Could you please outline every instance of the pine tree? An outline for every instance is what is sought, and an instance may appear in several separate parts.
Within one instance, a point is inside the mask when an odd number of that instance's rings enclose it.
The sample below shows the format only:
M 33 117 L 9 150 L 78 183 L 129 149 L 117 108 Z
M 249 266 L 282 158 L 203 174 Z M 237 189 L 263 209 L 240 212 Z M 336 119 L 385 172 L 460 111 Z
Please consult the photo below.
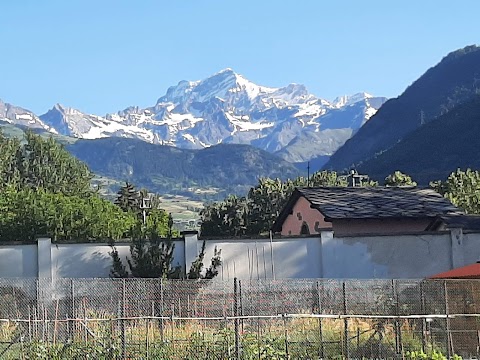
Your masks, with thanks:
M 215 246 L 214 252 L 214 256 L 212 257 L 210 265 L 203 274 L 204 266 L 203 262 L 205 255 L 205 251 L 206 243 L 204 239 L 201 250 L 195 261 L 191 265 L 189 272 L 187 276 L 188 279 L 212 279 L 218 275 L 218 267 L 222 265 L 221 256 L 221 250 L 218 250 Z
M 138 212 L 140 207 L 140 194 L 135 188 L 133 184 L 126 182 L 126 184 L 120 188 L 120 190 L 116 193 L 118 194 L 117 198 L 114 203 L 120 207 L 123 211 L 127 212 L 129 211 Z
M 172 267 L 175 244 L 172 238 L 175 233 L 173 227 L 173 218 L 169 213 L 168 220 L 167 238 L 161 238 L 157 231 L 157 227 L 150 228 L 150 238 L 144 237 L 142 231 L 134 231 L 137 236 L 133 238 L 130 248 L 130 258 L 127 259 L 128 266 L 128 270 L 122 265 L 117 252 L 113 245 L 111 255 L 113 261 L 111 273 L 112 277 L 156 278 L 181 278 L 181 270 L 180 266 Z

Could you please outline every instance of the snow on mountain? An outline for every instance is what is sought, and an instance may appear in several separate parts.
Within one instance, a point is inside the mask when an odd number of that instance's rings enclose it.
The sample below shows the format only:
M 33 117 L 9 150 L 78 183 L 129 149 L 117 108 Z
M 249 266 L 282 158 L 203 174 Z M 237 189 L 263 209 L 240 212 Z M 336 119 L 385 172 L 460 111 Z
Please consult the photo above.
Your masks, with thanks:
M 357 103 L 357 102 L 362 101 L 373 98 L 375 97 L 365 92 L 361 92 L 350 96 L 346 95 L 338 97 L 334 100 L 333 99 L 332 105 L 337 108 L 339 108 Z
M 0 98 L 0 121 L 6 122 L 12 124 L 32 128 L 36 128 L 45 130 L 49 131 L 53 133 L 57 133 L 56 128 L 51 127 L 46 124 L 37 116 L 32 112 L 23 108 L 15 106 L 11 104 L 3 102 Z
M 136 125 L 120 122 L 122 121 L 114 121 L 95 115 L 85 114 L 75 109 L 56 104 L 53 108 L 43 115 L 39 116 L 41 120 L 56 130 L 58 133 L 79 138 L 91 139 L 115 136 L 134 138 L 139 138 L 145 141 L 154 142 L 154 135 L 150 132 Z
M 221 143 L 231 143 L 250 144 L 268 151 L 283 154 L 291 161 L 305 161 L 317 156 L 330 155 L 376 112 L 386 99 L 363 93 L 340 97 L 331 102 L 315 97 L 302 84 L 290 84 L 280 89 L 257 85 L 230 69 L 225 69 L 201 81 L 182 81 L 168 89 L 165 95 L 159 98 L 155 105 L 145 108 L 133 106 L 104 117 L 87 114 L 58 104 L 38 119 L 47 129 L 66 135 L 89 139 L 114 136 L 136 138 L 153 143 L 170 145 L 185 148 L 202 148 Z M 317 146 L 306 133 L 315 133 L 315 139 L 321 139 L 322 146 Z M 294 148 L 288 151 L 290 144 Z

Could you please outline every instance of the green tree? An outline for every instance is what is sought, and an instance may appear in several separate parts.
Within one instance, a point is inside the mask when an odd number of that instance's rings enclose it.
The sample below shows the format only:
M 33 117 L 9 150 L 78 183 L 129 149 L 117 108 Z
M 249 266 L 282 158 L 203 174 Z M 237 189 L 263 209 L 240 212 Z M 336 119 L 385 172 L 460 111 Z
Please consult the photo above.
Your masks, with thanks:
M 99 241 L 120 239 L 126 235 L 131 227 L 137 222 L 136 218 L 130 214 L 122 212 L 118 207 L 92 193 L 88 197 L 80 196 L 67 196 L 63 194 L 50 192 L 43 189 L 34 190 L 30 188 L 19 190 L 15 189 L 14 185 L 9 185 L 0 192 L 0 240 L 34 240 L 37 234 L 47 234 L 52 236 L 54 241 L 68 240 Z
M 59 144 L 51 137 L 45 139 L 28 130 L 25 135 L 25 143 L 20 152 L 17 153 L 16 164 L 18 170 L 20 174 L 22 185 L 36 190 L 41 188 L 54 193 L 61 193 L 65 195 L 72 195 L 87 196 L 92 192 L 91 187 L 92 174 L 86 165 L 71 155 Z
M 117 194 L 118 195 L 114 203 L 119 206 L 122 210 L 126 212 L 130 211 L 137 212 L 139 211 L 140 203 L 140 194 L 135 188 L 133 184 L 127 182 L 124 186 L 121 187 Z
M 270 229 L 281 210 L 292 193 L 294 189 L 294 183 L 290 181 L 283 182 L 279 179 L 261 178 L 258 185 L 250 189 L 248 195 L 250 211 L 249 210 L 250 220 L 250 225 L 248 231 L 249 234 L 257 234 L 268 231 Z
M 163 223 L 165 212 L 162 210 L 157 212 L 152 212 L 147 219 L 147 224 L 152 224 L 148 228 L 149 238 L 141 237 L 133 239 L 130 248 L 130 255 L 127 259 L 128 269 L 122 262 L 115 244 L 111 242 L 112 251 L 109 253 L 112 258 L 112 267 L 110 273 L 111 277 L 123 278 L 127 277 L 140 278 L 159 278 L 178 279 L 185 275 L 179 265 L 172 267 L 175 244 L 172 237 L 178 236 L 178 232 L 173 228 L 173 219 L 171 214 L 167 215 L 167 226 L 165 227 Z M 203 261 L 205 256 L 205 242 L 203 242 L 202 248 L 196 259 L 191 265 L 191 267 L 186 277 L 189 279 L 212 279 L 218 275 L 218 268 L 221 264 L 221 251 L 216 248 L 209 267 L 205 269 Z
M 173 219 L 171 215 L 168 215 L 166 233 L 161 232 L 165 227 L 153 225 L 149 228 L 150 238 L 140 236 L 133 239 L 130 248 L 130 256 L 127 260 L 128 265 L 128 269 L 123 265 L 119 256 L 116 247 L 111 243 L 112 249 L 110 253 L 113 262 L 111 272 L 111 277 L 127 277 L 150 278 L 180 278 L 182 269 L 178 266 L 172 266 L 175 245 L 172 237 L 178 234 L 173 228 Z M 152 224 L 156 221 L 155 219 Z
M 20 187 L 21 179 L 21 171 L 23 163 L 22 148 L 19 140 L 15 138 L 11 139 L 6 138 L 0 131 L 0 189 L 7 185 L 12 185 L 16 188 Z
M 24 142 L 14 138 L 9 139 L 0 132 L 0 240 L 34 240 L 37 234 L 50 234 L 55 241 L 68 240 L 81 240 L 96 241 L 115 240 L 123 237 L 135 227 L 138 221 L 134 214 L 125 212 L 110 202 L 101 198 L 91 190 L 90 182 L 92 175 L 87 166 L 72 156 L 52 138 L 44 138 L 31 132 L 26 132 Z
M 218 275 L 218 267 L 222 265 L 221 255 L 221 251 L 215 247 L 214 251 L 214 255 L 211 260 L 209 267 L 205 269 L 203 261 L 204 261 L 205 253 L 206 242 L 203 241 L 201 250 L 195 261 L 191 265 L 190 269 L 187 275 L 187 279 L 212 279 Z
M 320 171 L 313 174 L 308 180 L 304 177 L 300 177 L 294 180 L 283 181 L 279 179 L 261 178 L 256 186 L 251 188 L 247 197 L 239 198 L 231 195 L 223 201 L 214 203 L 206 206 L 200 213 L 202 221 L 201 228 L 202 235 L 209 236 L 229 236 L 256 235 L 268 232 L 282 209 L 291 195 L 295 187 L 316 186 L 347 186 L 347 181 L 345 176 L 339 176 L 336 172 L 328 171 Z
M 348 182 L 345 176 L 340 176 L 337 172 L 324 170 L 325 171 L 319 171 L 314 173 L 311 177 L 309 181 L 310 186 L 316 187 L 325 186 L 338 186 L 343 187 L 348 186 Z
M 387 176 L 385 179 L 384 185 L 388 187 L 392 187 L 411 186 L 416 186 L 417 184 L 410 176 L 399 171 L 395 171 L 395 172 Z
M 455 205 L 459 207 L 469 214 L 480 214 L 480 172 L 469 169 L 465 171 L 458 169 L 448 176 L 447 180 L 443 182 L 441 181 L 431 182 L 430 186 L 449 200 Z
M 223 201 L 214 203 L 205 207 L 200 213 L 203 220 L 201 227 L 202 234 L 207 234 L 211 236 L 240 236 L 247 233 L 248 223 L 248 214 L 249 208 L 245 197 L 240 198 L 231 194 Z

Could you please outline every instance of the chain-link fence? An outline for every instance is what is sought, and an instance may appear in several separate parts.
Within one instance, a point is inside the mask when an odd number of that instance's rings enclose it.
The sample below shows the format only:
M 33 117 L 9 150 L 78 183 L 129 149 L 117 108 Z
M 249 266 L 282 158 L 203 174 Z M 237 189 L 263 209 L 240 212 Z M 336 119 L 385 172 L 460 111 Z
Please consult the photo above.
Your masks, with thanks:
M 405 358 L 411 352 L 440 352 L 449 358 L 459 354 L 465 358 L 478 358 L 480 342 L 480 324 L 479 320 L 480 280 L 321 280 L 197 281 L 175 281 L 159 279 L 60 279 L 52 282 L 40 279 L 0 279 L 0 359 L 30 359 L 40 358 L 63 359 L 228 359 L 334 359 L 342 358 L 367 359 Z

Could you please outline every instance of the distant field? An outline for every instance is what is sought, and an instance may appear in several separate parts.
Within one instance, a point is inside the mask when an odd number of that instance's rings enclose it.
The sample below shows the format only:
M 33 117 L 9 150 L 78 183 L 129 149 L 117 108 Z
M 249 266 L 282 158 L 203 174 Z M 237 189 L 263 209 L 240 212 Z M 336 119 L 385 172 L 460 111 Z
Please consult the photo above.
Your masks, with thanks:
M 204 206 L 202 202 L 200 201 L 190 199 L 184 196 L 174 195 L 165 195 L 161 197 L 161 208 L 170 213 L 171 213 L 174 220 L 175 227 L 180 230 L 193 230 L 198 229 L 198 222 L 200 218 L 199 213 Z
M 193 230 L 198 228 L 199 213 L 204 206 L 204 202 L 200 200 L 190 198 L 190 197 L 182 195 L 159 194 L 161 201 L 161 208 L 165 210 L 167 213 L 171 213 L 174 220 L 175 227 L 179 230 Z M 92 182 L 95 188 L 99 187 L 99 193 L 104 197 L 112 201 L 114 201 L 117 196 L 117 192 L 124 183 L 116 180 L 103 177 L 96 176 Z M 209 195 L 216 194 L 218 190 L 212 188 L 208 189 L 198 188 L 190 188 L 186 190 L 196 197 L 204 197 L 208 198 Z

